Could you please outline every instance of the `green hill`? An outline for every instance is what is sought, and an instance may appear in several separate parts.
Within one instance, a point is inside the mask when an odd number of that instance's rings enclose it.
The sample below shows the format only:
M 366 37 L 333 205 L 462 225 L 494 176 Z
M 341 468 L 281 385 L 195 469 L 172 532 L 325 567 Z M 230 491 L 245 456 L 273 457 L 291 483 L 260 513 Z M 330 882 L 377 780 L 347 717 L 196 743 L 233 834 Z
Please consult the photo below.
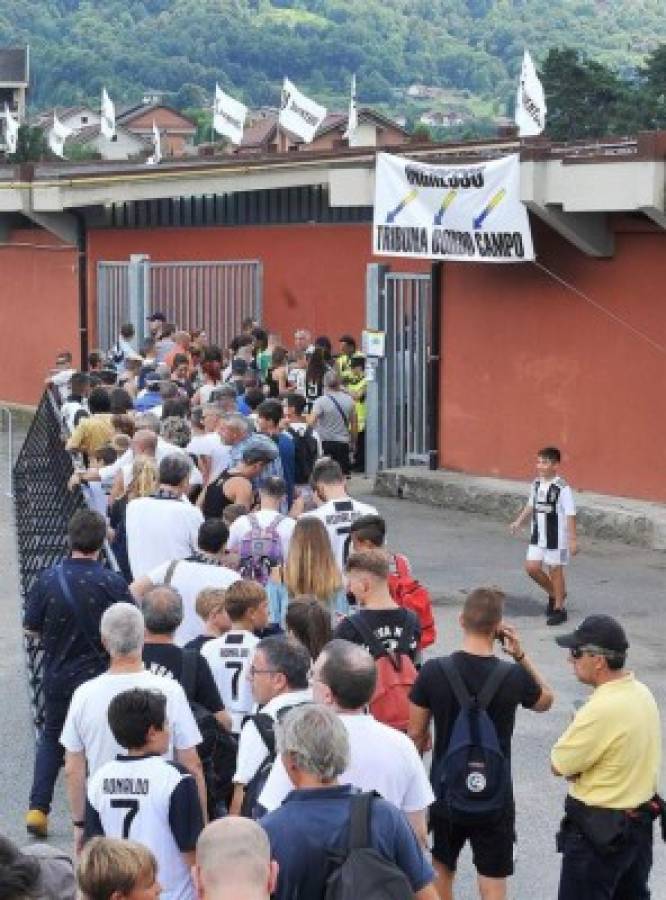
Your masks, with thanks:
M 628 76 L 655 46 L 666 41 L 665 0 L 372 0 L 103 0 L 4 0 L 0 6 L 0 45 L 30 43 L 32 74 L 31 109 L 96 100 L 103 84 L 117 101 L 134 102 L 151 89 L 170 92 L 172 102 L 182 106 L 199 106 L 210 98 L 215 81 L 251 105 L 277 104 L 283 74 L 327 104 L 341 106 L 345 100 L 351 73 L 357 72 L 359 101 L 395 111 L 406 107 L 405 91 L 413 82 L 448 89 L 452 98 L 466 97 L 472 114 L 503 114 L 511 100 L 525 45 L 539 62 L 551 47 L 574 47 Z

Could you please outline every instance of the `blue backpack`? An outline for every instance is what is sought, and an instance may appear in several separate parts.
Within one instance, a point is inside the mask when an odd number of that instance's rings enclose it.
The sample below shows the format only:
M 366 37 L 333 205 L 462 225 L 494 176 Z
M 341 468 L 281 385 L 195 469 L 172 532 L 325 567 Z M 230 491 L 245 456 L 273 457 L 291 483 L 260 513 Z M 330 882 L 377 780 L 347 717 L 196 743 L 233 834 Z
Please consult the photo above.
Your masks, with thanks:
M 513 666 L 500 660 L 475 698 L 469 693 L 452 657 L 440 661 L 441 668 L 460 706 L 460 711 L 454 724 L 447 750 L 440 764 L 433 767 L 433 789 L 449 820 L 463 824 L 490 824 L 498 819 L 510 801 L 512 791 L 510 765 L 500 748 L 496 729 L 487 709 Z

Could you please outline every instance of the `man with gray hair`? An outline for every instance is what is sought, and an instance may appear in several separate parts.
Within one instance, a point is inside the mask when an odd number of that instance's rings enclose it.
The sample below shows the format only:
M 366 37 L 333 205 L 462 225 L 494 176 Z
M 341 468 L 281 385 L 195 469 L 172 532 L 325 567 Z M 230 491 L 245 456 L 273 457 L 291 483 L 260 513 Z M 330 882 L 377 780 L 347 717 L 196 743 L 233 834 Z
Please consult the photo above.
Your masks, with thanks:
M 376 665 L 372 656 L 363 646 L 341 639 L 329 641 L 315 661 L 312 674 L 313 700 L 335 710 L 347 732 L 350 745 L 350 760 L 341 780 L 365 791 L 375 791 L 404 812 L 421 843 L 425 846 L 427 838 L 426 812 L 435 798 L 421 759 L 412 741 L 404 734 L 376 720 L 367 710 L 376 685 Z M 279 758 L 272 769 L 259 799 L 260 805 L 270 812 L 278 807 L 293 787 Z
M 174 644 L 174 635 L 183 618 L 183 603 L 181 595 L 175 588 L 163 584 L 151 588 L 144 594 L 141 605 L 145 626 L 145 638 L 142 657 L 146 668 L 156 675 L 177 681 L 183 688 L 190 703 L 195 703 L 212 713 L 223 728 L 231 730 L 231 717 L 225 709 L 207 660 L 196 649 L 184 650 Z
M 126 517 L 126 530 L 129 562 L 134 579 L 140 578 L 164 561 L 184 559 L 196 551 L 198 530 L 203 520 L 202 512 L 188 501 L 187 495 L 192 464 L 190 458 L 180 452 L 163 457 L 159 465 L 160 488 L 153 496 L 136 498 L 128 503 Z
M 324 376 L 324 394 L 315 400 L 308 422 L 316 429 L 322 441 L 323 454 L 338 462 L 344 474 L 349 475 L 351 471 L 350 453 L 354 450 L 357 433 L 357 421 L 354 401 L 350 394 L 343 390 L 338 373 L 331 369 Z
M 225 817 L 209 824 L 202 832 L 198 840 L 196 850 L 196 863 L 192 871 L 199 900 L 268 900 L 275 888 L 277 880 L 277 864 L 271 860 L 270 845 L 265 831 L 253 820 L 231 817 Z
M 344 858 L 348 849 L 350 824 L 356 791 L 350 784 L 339 784 L 338 778 L 349 766 L 350 752 L 347 731 L 337 715 L 328 706 L 313 704 L 292 709 L 277 726 L 277 746 L 284 766 L 295 788 L 287 797 L 280 808 L 264 817 L 261 822 L 269 837 L 273 857 L 279 866 L 277 887 L 273 894 L 274 900 L 289 900 L 294 897 L 320 898 L 325 895 L 331 857 Z M 367 843 L 385 860 L 401 870 L 418 900 L 438 900 L 433 884 L 434 874 L 405 816 L 389 802 L 379 797 L 371 797 Z
M 80 846 L 84 816 L 86 791 L 86 769 L 90 775 L 122 751 L 112 734 L 107 715 L 110 702 L 118 694 L 131 688 L 141 688 L 161 691 L 167 698 L 167 718 L 171 730 L 168 757 L 173 758 L 187 768 L 197 780 L 203 810 L 206 811 L 206 794 L 202 768 L 196 748 L 202 739 L 183 690 L 177 682 L 158 676 L 146 670 L 142 658 L 144 638 L 144 621 L 140 611 L 131 603 L 116 603 L 103 614 L 100 627 L 102 643 L 110 657 L 109 670 L 85 683 L 74 692 L 60 739 L 65 751 L 65 769 L 68 795 L 77 846 Z

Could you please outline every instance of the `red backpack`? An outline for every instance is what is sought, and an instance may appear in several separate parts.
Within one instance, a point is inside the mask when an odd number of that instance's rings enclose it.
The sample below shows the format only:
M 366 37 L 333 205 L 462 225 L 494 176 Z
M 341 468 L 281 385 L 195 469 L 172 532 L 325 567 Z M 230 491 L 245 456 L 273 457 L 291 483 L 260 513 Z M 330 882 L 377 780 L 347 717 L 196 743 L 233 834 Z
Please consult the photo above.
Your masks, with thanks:
M 388 583 L 390 592 L 393 599 L 399 606 L 411 610 L 416 614 L 421 626 L 421 636 L 419 648 L 424 649 L 436 642 L 437 635 L 436 626 L 434 621 L 431 598 L 427 589 L 411 575 L 406 558 L 399 554 L 394 554 L 396 572 L 389 575 Z
M 409 721 L 409 695 L 418 674 L 409 654 L 410 645 L 414 635 L 414 625 L 404 628 L 397 647 L 394 651 L 389 651 L 364 621 L 359 613 L 348 618 L 349 622 L 362 638 L 376 662 L 377 678 L 375 690 L 369 704 L 370 713 L 380 722 L 406 733 Z

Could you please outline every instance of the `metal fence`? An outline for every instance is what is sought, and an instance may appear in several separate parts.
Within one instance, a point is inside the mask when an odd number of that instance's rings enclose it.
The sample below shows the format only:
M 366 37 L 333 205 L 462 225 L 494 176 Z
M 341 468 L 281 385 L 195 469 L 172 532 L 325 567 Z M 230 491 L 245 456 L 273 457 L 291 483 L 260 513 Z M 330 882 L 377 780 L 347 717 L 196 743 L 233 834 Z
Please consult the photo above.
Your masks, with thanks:
M 255 260 L 155 263 L 144 255 L 136 255 L 127 262 L 99 262 L 97 270 L 97 303 L 98 343 L 101 349 L 108 350 L 117 338 L 120 324 L 131 321 L 135 326 L 138 337 L 142 338 L 146 317 L 153 311 L 163 311 L 168 320 L 185 329 L 204 328 L 212 342 L 221 346 L 227 346 L 232 337 L 240 332 L 242 319 L 249 316 L 260 320 L 262 312 L 263 274 L 262 264 Z
M 14 500 L 20 586 L 24 603 L 33 584 L 41 571 L 67 555 L 67 524 L 72 514 L 86 505 L 82 490 L 68 490 L 68 481 L 73 471 L 72 458 L 64 446 L 61 422 L 54 399 L 47 390 L 42 397 L 14 466 Z M 25 642 L 30 694 L 35 723 L 38 728 L 43 720 L 43 659 L 39 641 L 26 637 Z
M 70 491 L 68 483 L 74 469 L 73 456 L 64 448 L 68 432 L 62 422 L 57 401 L 51 391 L 45 390 L 15 463 L 13 471 L 13 488 L 20 588 L 24 606 L 30 590 L 41 571 L 53 565 L 68 555 L 68 523 L 74 512 L 89 506 L 86 496 L 79 486 Z M 25 636 L 25 650 L 29 681 L 29 688 L 35 726 L 39 728 L 43 722 L 43 654 L 39 641 Z M 100 558 L 108 566 L 118 572 L 117 560 L 106 543 Z
M 377 362 L 375 381 L 368 389 L 367 458 L 367 471 L 371 474 L 379 469 L 429 463 L 436 425 L 430 419 L 429 374 L 430 344 L 432 337 L 432 292 L 430 275 L 413 273 L 391 273 L 386 267 L 374 264 L 369 267 L 368 296 L 368 327 L 385 332 L 385 356 Z

